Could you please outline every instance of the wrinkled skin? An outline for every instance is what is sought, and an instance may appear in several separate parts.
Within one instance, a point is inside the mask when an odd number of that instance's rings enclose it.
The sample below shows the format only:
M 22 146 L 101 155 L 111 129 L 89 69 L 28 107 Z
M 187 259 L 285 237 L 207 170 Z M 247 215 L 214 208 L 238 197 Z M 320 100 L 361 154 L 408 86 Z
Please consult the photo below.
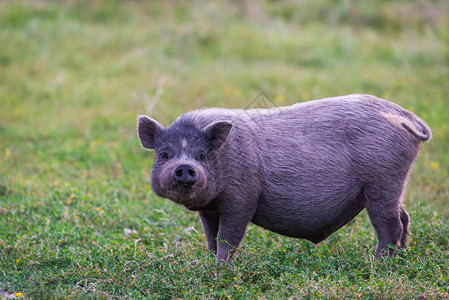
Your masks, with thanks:
M 155 150 L 155 161 L 151 175 L 151 187 L 156 194 L 185 206 L 189 210 L 198 211 L 207 239 L 208 249 L 217 255 L 218 261 L 229 261 L 243 238 L 247 225 L 251 222 L 274 232 L 287 236 L 307 239 L 315 243 L 320 242 L 351 220 L 365 207 L 378 237 L 377 255 L 394 255 L 394 247 L 402 248 L 406 245 L 409 223 L 409 217 L 402 204 L 406 183 L 420 149 L 421 143 L 431 137 L 430 129 L 420 118 L 395 104 L 369 95 L 350 95 L 301 103 L 286 107 L 268 109 L 234 110 L 215 108 L 193 111 L 181 116 L 170 126 L 166 128 L 147 116 L 140 116 L 138 126 L 139 137 L 143 147 Z

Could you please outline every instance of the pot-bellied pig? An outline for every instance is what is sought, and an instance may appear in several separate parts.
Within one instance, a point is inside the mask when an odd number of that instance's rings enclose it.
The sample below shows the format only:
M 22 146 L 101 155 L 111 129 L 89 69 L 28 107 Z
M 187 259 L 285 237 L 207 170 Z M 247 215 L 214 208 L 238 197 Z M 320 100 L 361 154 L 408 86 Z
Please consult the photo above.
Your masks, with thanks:
M 250 222 L 282 235 L 306 239 L 317 244 L 354 218 L 365 207 L 378 237 L 376 255 L 394 255 L 395 247 L 405 247 L 409 224 L 409 217 L 402 204 L 406 184 L 422 142 L 430 139 L 431 131 L 425 122 L 412 113 L 391 102 L 368 95 L 350 95 L 306 102 L 280 108 L 242 110 L 238 109 L 208 108 L 186 113 L 175 120 L 171 126 L 163 127 L 156 121 L 146 116 L 140 116 L 138 122 L 138 133 L 142 146 L 147 149 L 155 149 L 155 159 L 151 174 L 151 188 L 157 195 L 170 199 L 192 211 L 198 211 L 207 239 L 208 249 L 217 255 L 217 261 L 228 261 L 239 245 Z

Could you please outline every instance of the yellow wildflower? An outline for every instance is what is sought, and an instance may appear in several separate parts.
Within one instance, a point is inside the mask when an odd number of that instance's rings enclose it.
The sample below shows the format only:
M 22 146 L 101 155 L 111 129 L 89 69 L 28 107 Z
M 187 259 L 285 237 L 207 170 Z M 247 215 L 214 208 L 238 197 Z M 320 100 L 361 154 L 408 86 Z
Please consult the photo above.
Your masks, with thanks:
M 435 171 L 437 171 L 439 168 L 439 163 L 435 161 L 431 161 L 430 166 L 431 164 L 431 168 Z
M 284 95 L 280 94 L 279 93 L 276 97 L 276 99 L 275 99 L 277 103 L 283 103 L 285 102 L 285 98 Z
M 306 92 L 303 92 L 301 95 L 302 100 L 305 101 L 310 100 L 310 93 Z

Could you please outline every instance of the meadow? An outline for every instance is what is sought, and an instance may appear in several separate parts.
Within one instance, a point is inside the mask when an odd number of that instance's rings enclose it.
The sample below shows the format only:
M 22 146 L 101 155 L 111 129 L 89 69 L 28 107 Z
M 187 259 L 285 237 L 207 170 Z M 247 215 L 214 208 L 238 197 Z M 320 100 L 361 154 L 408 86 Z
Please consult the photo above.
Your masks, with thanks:
M 447 1 L 335 1 L 331 0 L 277 1 L 94 1 L 0 0 L 0 298 L 17 296 L 32 299 L 65 299 L 178 298 L 231 299 L 342 298 L 385 299 L 449 298 L 449 5 Z M 149 184 L 153 153 L 142 149 L 136 135 L 137 115 L 146 114 L 167 125 L 182 113 L 203 107 L 243 108 L 248 106 L 281 105 L 352 93 L 367 93 L 388 99 L 418 114 L 433 129 L 433 139 L 424 145 L 410 182 L 405 204 L 411 218 L 409 246 L 394 258 L 375 259 L 376 236 L 365 211 L 321 244 L 284 237 L 250 225 L 233 265 L 219 265 L 207 252 L 205 239 L 197 215 L 153 194 Z

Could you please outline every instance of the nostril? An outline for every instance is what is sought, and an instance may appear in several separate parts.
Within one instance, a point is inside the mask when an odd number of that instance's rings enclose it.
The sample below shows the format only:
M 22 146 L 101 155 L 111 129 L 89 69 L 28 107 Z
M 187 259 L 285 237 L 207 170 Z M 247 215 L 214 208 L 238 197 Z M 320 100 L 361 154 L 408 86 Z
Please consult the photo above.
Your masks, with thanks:
M 183 170 L 181 169 L 177 169 L 175 172 L 176 176 L 178 177 L 182 177 L 183 173 Z
M 189 168 L 188 173 L 190 177 L 194 177 L 196 174 L 195 170 L 191 169 L 190 170 Z

